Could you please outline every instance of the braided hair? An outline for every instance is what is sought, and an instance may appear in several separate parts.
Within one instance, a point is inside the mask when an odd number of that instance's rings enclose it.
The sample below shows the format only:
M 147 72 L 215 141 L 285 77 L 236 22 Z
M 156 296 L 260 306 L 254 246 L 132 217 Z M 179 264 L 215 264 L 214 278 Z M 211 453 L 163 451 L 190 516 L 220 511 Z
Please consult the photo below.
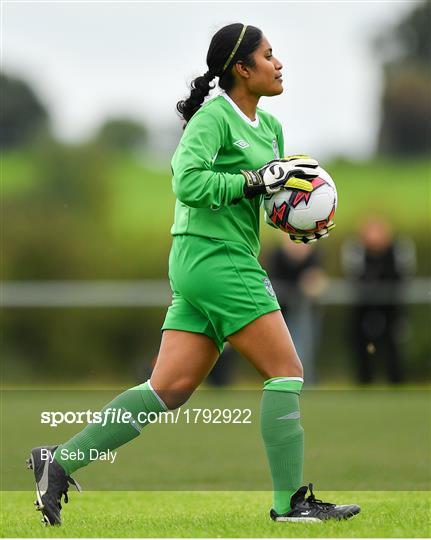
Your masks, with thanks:
M 190 95 L 187 99 L 179 101 L 176 105 L 177 111 L 184 121 L 184 127 L 200 107 L 215 85 L 212 81 L 217 77 L 219 78 L 219 87 L 228 92 L 233 87 L 235 80 L 231 69 L 238 61 L 242 61 L 246 66 L 254 67 L 255 63 L 252 55 L 259 46 L 262 39 L 262 31 L 254 26 L 247 26 L 246 30 L 237 50 L 231 59 L 227 62 L 237 43 L 244 26 L 240 23 L 234 23 L 221 28 L 212 38 L 208 51 L 206 61 L 208 70 L 205 74 L 194 79 L 190 84 Z

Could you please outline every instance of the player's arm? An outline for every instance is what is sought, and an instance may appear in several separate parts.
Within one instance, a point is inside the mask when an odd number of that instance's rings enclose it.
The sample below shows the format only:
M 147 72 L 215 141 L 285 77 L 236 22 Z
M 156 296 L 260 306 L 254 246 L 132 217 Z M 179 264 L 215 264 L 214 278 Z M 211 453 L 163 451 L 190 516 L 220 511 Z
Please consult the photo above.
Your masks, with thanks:
M 275 193 L 284 186 L 308 191 L 312 190 L 311 184 L 305 179 L 316 177 L 314 169 L 318 166 L 318 162 L 306 156 L 292 156 L 278 160 L 273 160 L 257 170 L 244 170 L 237 174 L 214 171 L 213 164 L 223 140 L 223 125 L 214 117 L 207 113 L 193 118 L 188 125 L 172 160 L 173 180 L 173 190 L 178 199 L 185 204 L 192 207 L 219 207 L 237 203 L 242 197 L 251 198 L 267 193 Z
M 209 114 L 201 114 L 191 119 L 185 131 L 172 160 L 173 180 L 173 190 L 178 199 L 185 204 L 192 207 L 218 207 L 230 205 L 243 197 L 244 176 L 240 173 L 236 174 L 214 171 L 213 166 L 214 161 L 223 143 L 223 126 L 218 119 Z

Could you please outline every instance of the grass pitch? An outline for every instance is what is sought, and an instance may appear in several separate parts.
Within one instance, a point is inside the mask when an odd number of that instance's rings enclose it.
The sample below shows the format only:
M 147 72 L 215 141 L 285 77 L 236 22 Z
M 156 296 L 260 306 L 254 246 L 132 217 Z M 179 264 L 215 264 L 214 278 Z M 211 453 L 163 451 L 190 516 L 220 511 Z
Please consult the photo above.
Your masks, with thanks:
M 40 424 L 40 410 L 97 410 L 119 391 L 50 391 L 10 390 L 3 394 L 3 414 L 2 475 L 2 506 L 2 536 L 7 537 L 247 537 L 430 537 L 430 529 L 429 402 L 427 390 L 394 389 L 369 391 L 352 389 L 348 391 L 323 390 L 305 391 L 302 398 L 303 422 L 307 441 L 304 478 L 314 481 L 317 498 L 337 503 L 358 503 L 362 509 L 362 513 L 348 521 L 302 525 L 271 522 L 268 515 L 272 500 L 269 474 L 258 430 L 258 408 L 260 392 L 240 391 L 202 391 L 193 396 L 189 406 L 251 406 L 254 422 L 248 426 L 232 425 L 148 425 L 140 439 L 123 446 L 115 465 L 96 463 L 72 475 L 84 486 L 81 494 L 70 488 L 70 503 L 63 508 L 63 527 L 44 528 L 34 507 L 33 476 L 23 463 L 31 446 L 62 441 L 77 431 L 77 425 L 50 427 Z
M 71 501 L 63 510 L 63 527 L 46 528 L 39 521 L 40 515 L 34 511 L 32 502 L 34 497 L 31 492 L 2 492 L 2 537 L 189 537 L 395 537 L 429 537 L 431 533 L 430 524 L 430 492 L 392 492 L 318 492 L 317 497 L 336 502 L 354 502 L 361 505 L 363 512 L 349 521 L 306 524 L 273 523 L 268 516 L 268 510 L 271 504 L 271 494 L 267 492 L 84 492 L 80 494 L 71 492 Z
M 87 489 L 95 491 L 231 491 L 267 491 L 272 488 L 266 457 L 260 434 L 260 410 L 261 390 L 220 390 L 204 389 L 196 392 L 179 412 L 177 424 L 154 424 L 146 427 L 139 438 L 120 448 L 115 463 L 97 461 L 73 475 Z M 305 458 L 304 479 L 315 483 L 316 491 L 340 492 L 349 491 L 399 491 L 429 490 L 431 485 L 429 462 L 431 434 L 429 395 L 426 389 L 399 389 L 380 390 L 353 389 L 345 390 L 304 390 L 301 400 L 301 420 L 305 433 Z M 52 388 L 41 390 L 20 389 L 4 391 L 2 404 L 3 438 L 1 467 L 2 490 L 19 491 L 32 489 L 32 480 L 24 464 L 31 447 L 66 441 L 86 425 L 64 423 L 55 427 L 41 423 L 41 411 L 98 411 L 123 389 L 109 390 L 61 390 Z M 222 409 L 245 411 L 250 409 L 249 423 L 205 423 L 192 413 L 203 409 L 214 411 Z M 191 423 L 185 423 L 185 410 L 191 412 Z

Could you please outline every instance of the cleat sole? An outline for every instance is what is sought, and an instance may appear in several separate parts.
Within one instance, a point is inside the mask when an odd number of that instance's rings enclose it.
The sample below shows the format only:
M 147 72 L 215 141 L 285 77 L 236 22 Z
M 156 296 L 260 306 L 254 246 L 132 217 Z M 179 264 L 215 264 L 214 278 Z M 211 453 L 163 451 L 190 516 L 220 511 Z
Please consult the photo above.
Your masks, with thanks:
M 358 512 L 356 513 L 354 513 L 344 516 L 343 520 L 346 520 L 351 519 L 355 517 L 360 513 Z
M 351 514 L 343 516 L 336 517 L 324 520 L 318 518 L 308 517 L 288 517 L 284 516 L 278 517 L 273 521 L 280 522 L 303 523 L 322 523 L 325 521 L 342 521 L 346 520 L 351 519 L 358 515 L 359 511 L 358 513 Z
M 323 521 L 317 518 L 309 517 L 286 517 L 282 518 L 278 518 L 274 521 L 278 522 L 282 522 L 301 523 L 323 523 Z

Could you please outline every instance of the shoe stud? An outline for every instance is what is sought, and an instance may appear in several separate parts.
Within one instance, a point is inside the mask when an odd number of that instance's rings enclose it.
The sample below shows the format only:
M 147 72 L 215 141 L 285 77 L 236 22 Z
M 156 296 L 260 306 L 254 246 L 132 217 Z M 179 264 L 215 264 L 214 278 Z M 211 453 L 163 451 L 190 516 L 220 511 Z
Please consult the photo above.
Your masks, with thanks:
M 44 514 L 43 515 L 42 522 L 46 527 L 51 526 L 51 523 L 48 517 Z
M 40 511 L 44 509 L 44 505 L 40 504 L 38 500 L 34 501 L 34 504 L 36 508 L 35 509 L 35 510 Z

